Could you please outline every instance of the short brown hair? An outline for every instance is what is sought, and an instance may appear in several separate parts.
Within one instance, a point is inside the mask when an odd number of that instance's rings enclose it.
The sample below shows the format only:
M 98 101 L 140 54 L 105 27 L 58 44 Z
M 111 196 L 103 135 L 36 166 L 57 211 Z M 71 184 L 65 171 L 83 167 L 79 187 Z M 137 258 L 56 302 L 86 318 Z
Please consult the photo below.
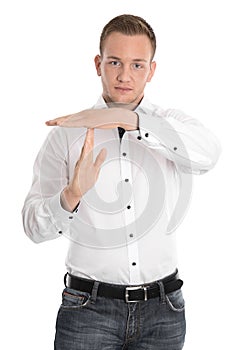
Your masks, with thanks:
M 101 34 L 100 39 L 100 55 L 103 51 L 103 45 L 104 41 L 107 37 L 109 35 L 113 32 L 118 32 L 129 36 L 136 35 L 145 34 L 149 39 L 151 43 L 152 49 L 152 59 L 155 53 L 156 47 L 156 38 L 153 30 L 151 26 L 141 17 L 127 14 L 123 14 L 114 18 L 107 23 L 104 27 Z

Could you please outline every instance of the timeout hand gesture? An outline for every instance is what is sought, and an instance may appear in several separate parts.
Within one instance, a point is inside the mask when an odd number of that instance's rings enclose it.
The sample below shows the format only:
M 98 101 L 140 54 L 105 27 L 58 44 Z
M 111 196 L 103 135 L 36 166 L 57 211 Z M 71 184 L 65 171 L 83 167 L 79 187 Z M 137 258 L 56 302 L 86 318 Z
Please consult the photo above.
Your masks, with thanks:
M 93 161 L 94 133 L 94 128 L 111 129 L 121 127 L 128 131 L 138 129 L 138 115 L 130 109 L 114 107 L 116 108 L 96 109 L 90 109 L 66 116 L 53 119 L 46 122 L 46 126 L 54 126 L 80 128 L 84 127 L 88 129 L 80 157 L 75 167 L 74 175 L 70 183 L 63 191 L 61 195 L 61 201 L 63 208 L 72 212 L 79 202 L 82 196 L 91 188 L 96 184 L 100 169 L 106 157 L 106 149 L 102 149 L 97 156 L 95 161 Z

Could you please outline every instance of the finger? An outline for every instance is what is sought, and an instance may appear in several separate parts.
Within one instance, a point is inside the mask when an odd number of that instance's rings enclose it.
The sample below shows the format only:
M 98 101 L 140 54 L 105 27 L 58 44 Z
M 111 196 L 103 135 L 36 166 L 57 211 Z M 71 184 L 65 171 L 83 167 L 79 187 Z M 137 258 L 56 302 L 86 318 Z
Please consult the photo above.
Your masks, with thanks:
M 80 159 L 82 159 L 82 160 L 87 157 L 89 161 L 93 162 L 93 156 L 94 138 L 94 129 L 87 129 L 86 135 L 82 149 Z
M 105 160 L 107 155 L 107 151 L 106 148 L 103 148 L 99 153 L 96 158 L 94 165 L 95 167 L 99 169 L 101 167 Z
M 61 117 L 59 117 L 45 122 L 45 124 L 48 126 L 66 126 L 67 123 L 70 117 L 70 115 L 67 116 Z
M 90 129 L 92 128 L 88 129 L 87 129 L 85 141 L 84 146 L 85 144 L 87 148 L 92 149 L 93 149 L 94 145 L 94 129 Z

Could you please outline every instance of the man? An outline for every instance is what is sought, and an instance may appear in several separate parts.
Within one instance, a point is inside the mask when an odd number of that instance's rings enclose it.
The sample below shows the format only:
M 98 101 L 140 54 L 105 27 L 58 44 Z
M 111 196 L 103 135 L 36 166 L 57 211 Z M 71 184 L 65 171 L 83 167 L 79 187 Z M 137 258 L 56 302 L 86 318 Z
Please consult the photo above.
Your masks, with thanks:
M 23 213 L 25 232 L 34 242 L 41 242 L 64 235 L 71 240 L 66 262 L 67 270 L 61 308 L 58 313 L 56 327 L 55 350 L 89 349 L 138 349 L 177 350 L 182 349 L 185 337 L 185 322 L 184 301 L 181 290 L 182 282 L 178 277 L 175 244 L 175 230 L 183 216 L 190 197 L 192 174 L 202 174 L 214 167 L 220 152 L 218 143 L 213 135 L 198 121 L 177 110 L 162 110 L 144 98 L 144 88 L 154 75 L 156 64 L 153 60 L 156 47 L 156 38 L 150 25 L 142 18 L 130 15 L 122 15 L 113 19 L 104 27 L 100 40 L 100 54 L 95 57 L 96 70 L 101 79 L 103 90 L 102 96 L 93 108 L 46 122 L 50 126 L 62 126 L 51 131 L 35 162 L 33 184 L 25 202 Z

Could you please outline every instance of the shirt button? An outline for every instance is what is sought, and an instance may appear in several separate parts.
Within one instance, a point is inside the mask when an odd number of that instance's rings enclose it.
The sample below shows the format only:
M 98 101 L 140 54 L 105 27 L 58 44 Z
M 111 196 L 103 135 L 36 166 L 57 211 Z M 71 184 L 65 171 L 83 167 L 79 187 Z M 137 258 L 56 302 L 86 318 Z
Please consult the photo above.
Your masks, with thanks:
M 132 265 L 135 266 L 136 266 L 136 262 L 133 262 Z
M 131 233 L 129 236 L 130 236 L 131 238 L 135 236 Z
M 62 231 L 58 231 L 59 234 L 62 234 Z
M 129 178 L 128 180 L 126 177 L 125 182 L 129 182 Z
M 69 216 L 69 219 L 73 219 L 73 216 Z
M 177 149 L 177 147 L 174 147 L 175 152 Z
M 137 139 L 140 140 L 143 138 L 140 136 L 138 136 Z
M 127 209 L 130 209 L 132 207 L 129 205 L 128 204 Z
M 126 155 L 125 151 L 124 153 L 122 153 L 123 156 L 127 156 Z
M 145 137 L 149 137 L 149 134 L 147 133 L 146 132 Z

